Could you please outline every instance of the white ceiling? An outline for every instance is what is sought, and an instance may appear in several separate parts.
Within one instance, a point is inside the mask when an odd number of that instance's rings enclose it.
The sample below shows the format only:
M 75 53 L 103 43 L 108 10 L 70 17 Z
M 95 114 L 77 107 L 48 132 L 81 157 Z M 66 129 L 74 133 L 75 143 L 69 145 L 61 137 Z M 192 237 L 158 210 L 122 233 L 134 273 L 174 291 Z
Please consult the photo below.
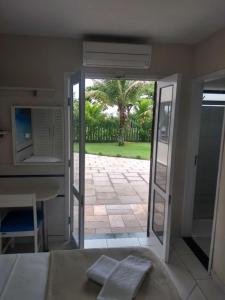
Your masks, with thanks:
M 225 26 L 225 0 L 0 0 L 0 33 L 39 36 L 70 37 L 77 38 L 82 38 L 88 35 L 97 35 L 137 37 L 144 38 L 158 42 L 196 43 Z

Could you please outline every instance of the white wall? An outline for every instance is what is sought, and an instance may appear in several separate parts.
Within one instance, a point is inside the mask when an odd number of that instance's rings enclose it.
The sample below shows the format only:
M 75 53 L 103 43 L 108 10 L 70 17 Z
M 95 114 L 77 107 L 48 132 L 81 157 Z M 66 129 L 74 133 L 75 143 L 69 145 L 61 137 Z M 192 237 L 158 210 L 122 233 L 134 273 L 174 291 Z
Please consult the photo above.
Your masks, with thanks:
M 207 39 L 196 45 L 194 49 L 193 56 L 193 77 L 199 76 L 212 73 L 220 70 L 225 69 L 225 27 L 224 29 L 216 33 Z M 225 151 L 223 152 L 222 171 L 221 182 L 221 186 L 219 194 L 218 214 L 217 219 L 215 241 L 215 249 L 213 257 L 213 271 L 225 286 L 225 226 L 225 187 L 224 183 L 225 177 Z
M 221 137 L 221 132 L 223 123 L 224 107 L 202 106 L 201 111 L 201 122 L 199 142 L 198 163 L 197 167 L 196 184 L 195 190 L 194 211 L 193 219 L 213 219 L 214 208 L 216 188 L 217 180 L 219 157 Z
M 216 230 L 215 239 L 214 251 L 213 260 L 213 271 L 218 279 L 222 281 L 223 284 L 225 284 L 225 186 L 224 182 L 225 178 L 225 148 L 224 146 L 222 156 L 223 154 L 222 164 L 221 177 L 219 194 L 219 198 L 217 212 Z
M 36 98 L 33 96 L 32 91 L 6 91 L 0 90 L 0 129 L 4 128 L 10 131 L 9 135 L 0 140 L 0 175 L 16 176 L 20 175 L 31 176 L 32 180 L 57 181 L 60 186 L 60 196 L 48 202 L 47 206 L 49 227 L 48 232 L 50 237 L 61 238 L 65 239 L 66 235 L 68 208 L 68 203 L 67 192 L 65 188 L 65 167 L 63 166 L 33 166 L 13 166 L 11 115 L 11 105 L 44 105 L 48 106 L 55 105 L 64 106 L 64 73 L 75 71 L 81 66 L 81 43 L 77 40 L 37 38 L 10 36 L 4 35 L 0 37 L 0 49 L 1 53 L 0 58 L 0 86 L 44 88 L 51 88 L 55 90 L 54 92 L 39 92 Z M 13 177 L 7 177 L 7 181 L 16 179 Z M 0 185 L 6 179 L 0 178 Z M 43 177 L 32 177 L 40 174 Z M 27 180 L 30 178 L 26 177 L 22 180 Z M 18 180 L 22 179 L 19 176 Z
M 224 53 L 225 45 L 225 28 L 224 28 L 203 41 L 199 43 L 194 47 L 193 54 L 193 76 L 195 77 L 207 74 L 212 73 L 225 68 L 225 57 Z
M 78 70 L 82 64 L 82 45 L 80 40 L 53 38 L 43 38 L 25 37 L 2 35 L 0 38 L 0 49 L 1 53 L 0 58 L 0 86 L 34 87 L 49 88 L 55 89 L 55 92 L 47 95 L 42 94 L 37 97 L 33 97 L 32 93 L 28 93 L 6 92 L 0 91 L 0 128 L 9 129 L 10 134 L 1 140 L 0 155 L 0 175 L 21 174 L 39 174 L 44 175 L 51 174 L 55 175 L 59 174 L 63 176 L 65 175 L 64 167 L 53 167 L 50 169 L 44 166 L 37 167 L 27 166 L 25 167 L 12 165 L 12 139 L 11 130 L 10 107 L 12 104 L 23 105 L 64 105 L 64 73 Z M 192 61 L 192 47 L 183 45 L 153 45 L 152 54 L 151 69 L 144 71 L 133 71 L 133 75 L 137 74 L 145 74 L 154 78 L 178 73 L 182 73 L 182 88 L 180 102 L 180 111 L 178 131 L 176 163 L 175 174 L 177 178 L 176 185 L 174 192 L 174 213 L 173 232 L 179 234 L 180 212 L 182 202 L 184 178 L 184 170 L 181 166 L 186 154 L 185 139 L 187 128 L 190 76 Z M 58 203 L 49 203 L 49 211 L 50 235 L 57 236 L 63 236 L 67 221 L 65 217 L 68 213 L 68 197 L 57 199 Z M 64 224 L 65 228 L 61 227 L 57 229 L 53 227 L 59 219 L 59 224 Z M 65 185 L 64 183 L 62 193 L 66 195 Z M 65 178 L 63 177 L 59 180 L 64 180 L 65 184 Z

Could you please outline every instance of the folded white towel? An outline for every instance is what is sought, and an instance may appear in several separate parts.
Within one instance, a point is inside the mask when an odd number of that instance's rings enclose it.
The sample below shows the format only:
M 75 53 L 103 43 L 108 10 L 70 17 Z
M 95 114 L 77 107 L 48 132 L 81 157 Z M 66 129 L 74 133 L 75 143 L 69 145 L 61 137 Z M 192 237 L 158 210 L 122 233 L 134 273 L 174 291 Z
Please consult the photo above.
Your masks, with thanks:
M 102 289 L 97 298 L 97 300 L 129 300 L 133 299 L 136 295 L 143 281 L 146 274 L 150 269 L 152 264 L 151 261 L 130 255 L 125 259 L 120 262 L 114 269 L 111 274 L 106 281 Z
M 108 278 L 111 274 L 114 269 L 119 263 L 120 262 L 110 257 L 103 255 L 87 270 L 87 277 L 92 280 L 102 285 L 103 285 Z

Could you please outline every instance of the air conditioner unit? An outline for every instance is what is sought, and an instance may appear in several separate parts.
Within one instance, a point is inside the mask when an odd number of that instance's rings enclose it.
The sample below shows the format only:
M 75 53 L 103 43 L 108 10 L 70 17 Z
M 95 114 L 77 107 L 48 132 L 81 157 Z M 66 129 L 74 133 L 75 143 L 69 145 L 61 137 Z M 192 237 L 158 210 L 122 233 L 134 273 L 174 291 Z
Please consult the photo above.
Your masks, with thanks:
M 151 49 L 151 45 L 135 44 L 112 43 L 92 42 L 83 42 L 83 65 L 87 67 L 101 67 L 124 68 L 147 69 L 150 67 Z

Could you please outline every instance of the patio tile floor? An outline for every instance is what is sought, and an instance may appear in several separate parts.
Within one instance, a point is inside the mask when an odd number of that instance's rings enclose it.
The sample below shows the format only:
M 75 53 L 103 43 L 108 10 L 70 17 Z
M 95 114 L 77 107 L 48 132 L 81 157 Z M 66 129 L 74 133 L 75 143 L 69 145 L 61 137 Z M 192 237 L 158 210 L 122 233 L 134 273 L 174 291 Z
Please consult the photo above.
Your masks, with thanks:
M 96 234 L 146 232 L 148 202 L 149 176 L 150 162 L 145 160 L 132 159 L 112 157 L 101 156 L 86 154 L 86 166 L 85 170 L 86 174 L 85 181 L 85 201 L 86 205 L 85 210 L 85 235 L 91 235 Z

